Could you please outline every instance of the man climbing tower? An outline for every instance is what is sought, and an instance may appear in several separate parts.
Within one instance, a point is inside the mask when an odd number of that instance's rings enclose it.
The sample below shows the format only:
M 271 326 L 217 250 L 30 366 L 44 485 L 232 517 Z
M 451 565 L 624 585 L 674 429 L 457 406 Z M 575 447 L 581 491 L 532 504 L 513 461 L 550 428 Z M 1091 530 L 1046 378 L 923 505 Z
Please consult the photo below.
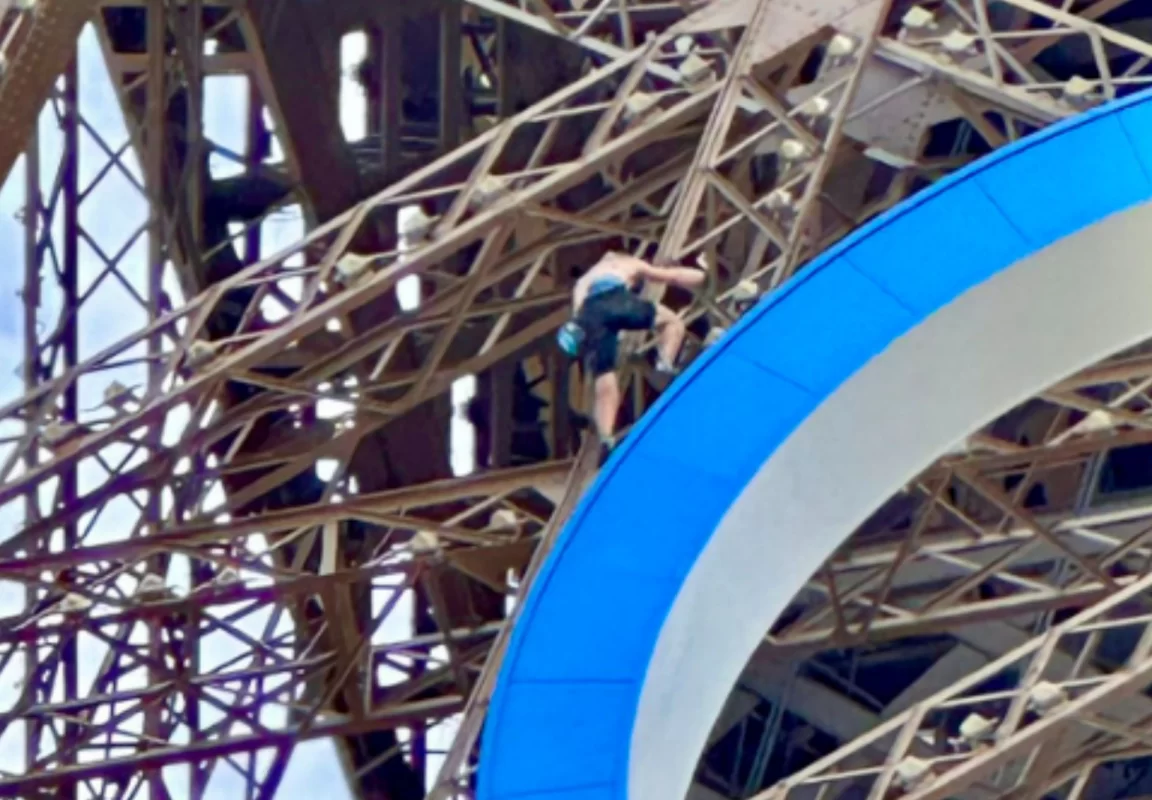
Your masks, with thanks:
M 609 252 L 577 281 L 573 289 L 573 318 L 562 326 L 557 337 L 562 350 L 572 357 L 585 356 L 587 367 L 594 377 L 594 421 L 603 446 L 602 461 L 615 445 L 615 427 L 620 401 L 620 389 L 616 373 L 619 332 L 624 331 L 656 330 L 658 334 L 656 370 L 672 374 L 676 369 L 676 361 L 685 335 L 685 324 L 681 318 L 665 306 L 643 299 L 637 293 L 643 281 L 666 283 L 688 289 L 696 288 L 705 282 L 705 273 L 698 269 L 675 266 L 659 267 L 626 254 Z

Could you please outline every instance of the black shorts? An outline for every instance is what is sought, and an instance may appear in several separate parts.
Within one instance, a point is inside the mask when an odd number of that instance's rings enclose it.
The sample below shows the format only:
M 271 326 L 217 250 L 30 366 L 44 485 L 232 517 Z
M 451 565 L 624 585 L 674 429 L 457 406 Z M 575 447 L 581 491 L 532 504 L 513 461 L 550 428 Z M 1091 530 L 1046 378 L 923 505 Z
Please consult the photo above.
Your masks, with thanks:
M 594 377 L 615 371 L 618 352 L 619 331 L 647 330 L 655 326 L 656 308 L 652 302 L 642 299 L 624 286 L 589 296 L 584 302 L 578 319 L 586 332 L 585 357 Z

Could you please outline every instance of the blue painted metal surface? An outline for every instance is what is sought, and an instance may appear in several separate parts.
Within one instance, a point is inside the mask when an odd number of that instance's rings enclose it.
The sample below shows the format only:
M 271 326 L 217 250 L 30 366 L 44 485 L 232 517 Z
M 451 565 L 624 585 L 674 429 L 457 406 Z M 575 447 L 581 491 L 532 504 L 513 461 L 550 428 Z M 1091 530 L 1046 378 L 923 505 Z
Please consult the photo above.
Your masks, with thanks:
M 856 231 L 753 310 L 666 392 L 603 470 L 574 515 L 529 594 L 507 654 L 482 741 L 480 800 L 554 797 L 565 800 L 623 800 L 626 796 L 630 737 L 645 672 L 663 622 L 686 576 L 723 516 L 755 472 L 805 417 L 875 354 L 957 296 L 1054 241 L 1152 196 L 1152 96 L 1144 94 L 1065 122 L 989 156 Z

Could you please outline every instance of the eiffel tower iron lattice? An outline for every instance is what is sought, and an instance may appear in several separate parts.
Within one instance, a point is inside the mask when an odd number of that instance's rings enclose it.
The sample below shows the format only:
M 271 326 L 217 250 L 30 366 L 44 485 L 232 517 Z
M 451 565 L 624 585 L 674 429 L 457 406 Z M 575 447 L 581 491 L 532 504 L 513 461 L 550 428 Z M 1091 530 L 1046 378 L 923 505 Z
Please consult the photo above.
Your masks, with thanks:
M 349 769 L 359 779 L 384 758 L 416 759 L 412 740 L 455 718 L 459 731 L 426 789 L 438 798 L 469 794 L 478 761 L 477 739 L 507 634 L 505 599 L 523 593 L 591 473 L 588 453 L 565 441 L 556 416 L 548 454 L 527 463 L 358 491 L 383 455 L 364 446 L 443 400 L 456 380 L 532 359 L 548 362 L 551 333 L 568 317 L 570 271 L 610 245 L 706 266 L 711 280 L 700 296 L 666 298 L 690 324 L 692 353 L 718 342 L 745 310 L 854 228 L 983 153 L 1148 83 L 1152 46 L 1109 17 L 1132 3 L 927 2 L 915 7 L 878 0 L 561 1 L 470 0 L 454 10 L 467 29 L 468 59 L 509 93 L 507 27 L 528 30 L 581 61 L 580 78 L 521 109 L 511 103 L 452 150 L 386 168 L 404 175 L 316 225 L 298 242 L 267 258 L 244 242 L 288 201 L 279 198 L 220 242 L 205 242 L 203 208 L 212 183 L 196 165 L 214 145 L 202 136 L 206 76 L 246 74 L 283 154 L 279 164 L 258 157 L 248 173 L 268 169 L 307 205 L 317 149 L 290 133 L 292 113 L 269 56 L 276 15 L 237 2 L 0 2 L 0 172 L 27 176 L 23 395 L 0 401 L 0 511 L 19 521 L 0 538 L 0 579 L 20 592 L 20 611 L 0 620 L 0 676 L 20 669 L 20 687 L 0 723 L 19 737 L 25 770 L 0 777 L 0 796 L 127 797 L 147 785 L 157 798 L 178 791 L 166 766 L 189 765 L 179 791 L 201 798 L 220 764 L 240 765 L 253 798 L 275 794 L 297 741 L 403 730 L 409 738 Z M 1148 509 L 1103 513 L 1068 503 L 1036 519 L 1001 482 L 1005 474 L 1046 475 L 1078 465 L 1069 495 L 1077 494 L 1104 453 L 1152 441 L 1140 392 L 1101 401 L 1101 386 L 1142 386 L 1152 372 L 1146 356 L 1125 355 L 1069 379 L 1040 398 L 1060 419 L 1026 445 L 989 428 L 960 460 L 946 454 L 910 489 L 962 523 L 914 540 L 858 535 L 830 560 L 765 644 L 765 658 L 806 658 L 814 653 L 1099 603 L 1012 655 L 1051 659 L 1054 638 L 1086 634 L 1146 582 L 1087 571 L 1073 582 L 1034 572 L 1028 549 L 1052 531 L 1084 540 L 1081 552 L 1107 566 L 1146 547 L 1114 526 L 1138 524 Z M 82 356 L 89 288 L 79 278 L 92 186 L 106 173 L 126 174 L 149 206 L 136 237 L 148 247 L 144 279 L 127 276 L 127 255 L 101 251 L 101 280 L 131 284 L 144 320 L 133 333 Z M 1030 726 L 1005 734 L 1005 748 L 977 752 L 916 797 L 959 791 L 1022 752 L 1053 787 L 1147 736 L 1083 714 L 1108 739 L 1077 737 L 1070 756 Z M 128 142 L 90 147 L 74 43 L 92 21 L 127 123 Z M 905 751 L 917 708 L 774 788 L 779 796 L 854 769 L 893 770 L 859 757 Z M 638 357 L 625 365 L 628 422 L 641 418 L 664 381 Z M 1038 62 L 1056 40 L 1084 41 L 1090 67 L 1058 79 Z M 1081 709 L 1128 692 L 1145 668 L 1092 676 Z M 424 628 L 384 641 L 377 634 L 416 591 L 428 607 Z M 135 50 L 117 45 L 116 13 L 147 15 L 147 37 Z M 958 567 L 934 578 L 932 602 L 908 589 L 926 557 Z M 547 367 L 553 397 L 581 395 L 576 371 Z M 318 494 L 301 499 L 296 487 L 323 462 L 332 468 Z M 418 276 L 420 306 L 396 309 L 396 288 Z M 222 276 L 212 271 L 221 250 L 245 250 L 240 267 Z M 142 382 L 108 392 L 109 376 L 134 364 Z M 227 640 L 235 655 L 214 664 L 203 657 L 209 641 Z M 988 574 L 1013 587 L 991 599 L 976 595 Z M 59 148 L 35 131 L 48 114 L 61 135 Z M 173 123 L 169 99 L 187 96 L 188 119 Z M 90 675 L 79 668 L 93 641 L 104 649 Z M 924 703 L 955 703 L 967 689 L 958 684 Z M 974 495 L 1002 513 L 973 519 Z M 936 135 L 959 128 L 955 147 L 942 153 Z M 403 222 L 414 205 L 424 210 L 418 227 Z M 63 299 L 47 310 L 40 285 Z M 340 413 L 319 419 L 319 403 Z

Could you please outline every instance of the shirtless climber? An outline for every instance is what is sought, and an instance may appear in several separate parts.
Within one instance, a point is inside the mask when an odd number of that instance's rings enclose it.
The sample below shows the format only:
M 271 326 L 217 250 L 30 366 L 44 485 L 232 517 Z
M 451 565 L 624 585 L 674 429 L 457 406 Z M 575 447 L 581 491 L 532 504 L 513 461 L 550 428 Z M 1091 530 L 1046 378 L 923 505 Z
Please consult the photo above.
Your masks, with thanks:
M 627 254 L 609 252 L 578 280 L 573 290 L 574 317 L 560 328 L 557 338 L 562 350 L 572 357 L 584 355 L 595 382 L 594 420 L 606 454 L 614 445 L 615 424 L 620 402 L 620 390 L 616 374 L 618 336 L 621 331 L 656 330 L 658 334 L 657 370 L 673 374 L 685 332 L 684 321 L 667 307 L 644 299 L 636 293 L 644 280 L 670 284 L 689 289 L 699 286 L 705 281 L 705 273 L 698 269 L 674 266 L 658 267 Z

